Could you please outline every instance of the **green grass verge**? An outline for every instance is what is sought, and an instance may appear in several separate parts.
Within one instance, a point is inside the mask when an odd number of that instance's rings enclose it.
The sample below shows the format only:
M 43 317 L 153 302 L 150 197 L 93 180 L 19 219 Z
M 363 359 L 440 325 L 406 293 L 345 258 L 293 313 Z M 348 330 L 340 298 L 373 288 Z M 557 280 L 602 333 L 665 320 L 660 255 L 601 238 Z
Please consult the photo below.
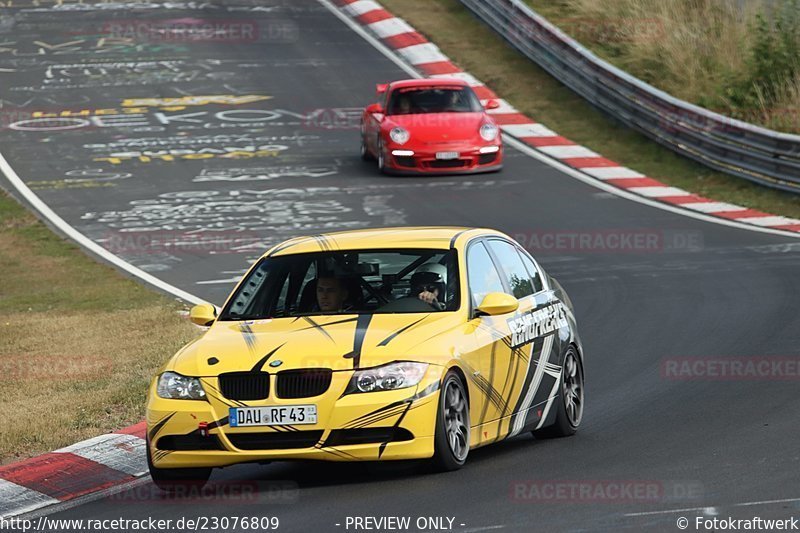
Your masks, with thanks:
M 463 69 L 473 74 L 522 112 L 568 138 L 622 164 L 668 184 L 720 201 L 729 202 L 779 215 L 800 218 L 800 196 L 773 190 L 707 168 L 675 154 L 643 136 L 617 124 L 505 43 L 498 35 L 480 22 L 456 0 L 381 0 L 388 10 L 407 21 L 436 44 Z
M 199 331 L 178 313 L 185 306 L 126 278 L 111 267 L 95 262 L 75 245 L 58 237 L 16 201 L 0 191 L 0 385 L 0 463 L 6 463 L 45 452 L 135 423 L 143 419 L 145 393 L 151 378 L 162 364 L 183 344 L 196 336 Z

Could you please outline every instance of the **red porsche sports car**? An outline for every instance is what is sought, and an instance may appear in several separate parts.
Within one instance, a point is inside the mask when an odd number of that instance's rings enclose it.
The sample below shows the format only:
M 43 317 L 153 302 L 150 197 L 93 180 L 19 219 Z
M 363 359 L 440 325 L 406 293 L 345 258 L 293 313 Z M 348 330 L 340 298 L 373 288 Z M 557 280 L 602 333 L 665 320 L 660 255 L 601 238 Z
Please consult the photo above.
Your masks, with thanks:
M 486 110 L 499 107 L 498 101 L 489 100 L 485 108 L 469 85 L 460 79 L 413 79 L 377 85 L 377 102 L 366 107 L 362 116 L 361 131 L 362 138 L 361 151 L 364 160 L 376 159 L 381 172 L 396 174 L 442 174 L 499 171 L 502 167 L 503 150 L 500 129 Z

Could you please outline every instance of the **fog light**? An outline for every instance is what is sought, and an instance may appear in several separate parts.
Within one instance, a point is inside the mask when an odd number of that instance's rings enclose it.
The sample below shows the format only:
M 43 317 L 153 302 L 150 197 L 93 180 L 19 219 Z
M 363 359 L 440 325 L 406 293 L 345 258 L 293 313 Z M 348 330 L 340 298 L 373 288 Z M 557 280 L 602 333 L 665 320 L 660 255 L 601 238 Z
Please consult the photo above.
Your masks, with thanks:
M 393 156 L 404 157 L 409 157 L 414 155 L 414 151 L 410 150 L 392 150 L 392 152 L 391 152 Z

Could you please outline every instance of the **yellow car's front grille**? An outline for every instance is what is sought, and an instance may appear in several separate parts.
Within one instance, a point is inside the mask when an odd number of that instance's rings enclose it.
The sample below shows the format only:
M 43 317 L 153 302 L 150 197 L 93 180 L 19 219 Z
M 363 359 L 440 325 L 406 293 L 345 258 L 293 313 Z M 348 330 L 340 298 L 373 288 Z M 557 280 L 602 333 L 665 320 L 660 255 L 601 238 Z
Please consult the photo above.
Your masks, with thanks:
M 263 400 L 269 397 L 269 385 L 270 377 L 268 373 L 258 372 L 232 372 L 219 375 L 219 380 L 220 390 L 225 398 L 238 401 L 244 401 Z
M 276 391 L 279 398 L 286 399 L 307 398 L 321 395 L 325 393 L 330 386 L 332 378 L 332 371 L 329 369 L 304 369 L 300 370 L 291 370 L 279 372 L 276 379 Z

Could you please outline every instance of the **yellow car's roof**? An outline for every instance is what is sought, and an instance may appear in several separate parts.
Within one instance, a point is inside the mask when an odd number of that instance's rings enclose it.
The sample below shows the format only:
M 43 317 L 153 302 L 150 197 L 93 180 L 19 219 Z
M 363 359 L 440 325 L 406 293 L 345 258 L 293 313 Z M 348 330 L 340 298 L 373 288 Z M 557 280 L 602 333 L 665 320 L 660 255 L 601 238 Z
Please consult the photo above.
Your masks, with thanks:
M 311 252 L 386 248 L 449 249 L 462 239 L 484 234 L 503 235 L 495 230 L 478 228 L 456 227 L 431 227 L 407 227 L 377 228 L 329 233 L 312 236 L 294 238 L 276 246 L 266 253 L 265 256 L 276 256 Z

